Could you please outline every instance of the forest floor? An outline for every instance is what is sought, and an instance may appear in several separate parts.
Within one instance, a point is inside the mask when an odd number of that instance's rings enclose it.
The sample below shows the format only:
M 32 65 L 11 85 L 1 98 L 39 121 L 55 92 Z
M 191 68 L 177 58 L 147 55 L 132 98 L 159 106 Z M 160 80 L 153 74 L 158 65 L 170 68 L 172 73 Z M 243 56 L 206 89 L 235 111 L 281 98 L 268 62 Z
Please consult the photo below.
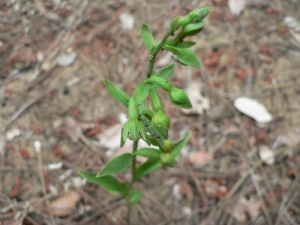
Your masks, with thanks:
M 193 47 L 202 66 L 199 70 L 178 64 L 170 81 L 177 87 L 193 90 L 198 99 L 196 112 L 189 114 L 170 104 L 165 104 L 166 112 L 171 118 L 170 135 L 175 140 L 179 140 L 187 131 L 192 130 L 192 136 L 174 168 L 161 169 L 144 178 L 135 186 L 143 191 L 143 199 L 133 210 L 133 224 L 157 225 L 240 224 L 300 224 L 300 49 L 299 0 L 278 1 L 256 0 L 248 1 L 240 14 L 237 10 L 242 1 L 217 0 L 153 1 L 64 0 L 26 1 L 19 0 L 0 2 L 0 225 L 40 225 L 44 224 L 71 225 L 99 224 L 104 225 L 125 225 L 126 205 L 119 195 L 111 194 L 102 188 L 79 178 L 78 171 L 83 170 L 97 172 L 114 156 L 129 149 L 119 149 L 119 135 L 122 118 L 126 117 L 126 108 L 116 102 L 105 89 L 103 78 L 107 79 L 131 95 L 139 82 L 145 78 L 149 59 L 148 53 L 141 40 L 140 29 L 142 22 L 148 23 L 156 41 L 161 39 L 168 28 L 171 19 L 179 15 L 185 15 L 196 8 L 209 5 L 211 8 L 205 29 L 192 40 L 198 43 Z M 235 98 L 245 96 L 260 102 L 272 116 L 271 122 L 260 123 L 234 108 Z M 164 51 L 158 55 L 155 71 L 174 62 L 174 58 Z M 70 206 L 70 210 L 58 210 L 54 204 Z M 119 179 L 125 180 L 129 177 L 126 171 Z

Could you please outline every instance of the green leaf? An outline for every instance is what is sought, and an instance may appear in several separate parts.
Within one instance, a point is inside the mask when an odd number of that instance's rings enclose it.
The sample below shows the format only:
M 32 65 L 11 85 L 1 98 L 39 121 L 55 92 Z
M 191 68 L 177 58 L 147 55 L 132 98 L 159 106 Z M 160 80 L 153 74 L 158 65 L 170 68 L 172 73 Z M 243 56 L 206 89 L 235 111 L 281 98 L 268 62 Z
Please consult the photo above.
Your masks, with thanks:
M 150 86 L 149 84 L 148 84 L 144 81 L 140 83 L 136 90 L 134 94 L 134 95 L 133 99 L 134 98 L 137 104 L 139 104 L 143 102 L 146 98 L 149 92 Z
M 145 23 L 143 23 L 141 29 L 141 35 L 144 43 L 148 51 L 151 52 L 152 47 L 154 46 L 154 42 L 153 37 L 149 28 Z
M 159 159 L 160 157 L 161 152 L 157 149 L 151 148 L 143 148 L 132 154 L 133 156 L 136 155 L 145 157 L 153 159 Z
M 136 173 L 136 181 L 140 179 L 142 177 L 162 167 L 163 167 L 162 163 L 156 160 L 157 159 L 151 159 L 151 158 L 137 168 Z M 175 158 L 176 158 L 179 156 L 180 152 L 184 146 L 185 146 L 191 135 L 191 132 L 188 132 L 183 139 L 176 143 L 174 149 L 172 150 L 170 154 Z
M 183 64 L 184 65 L 191 66 L 196 68 L 200 68 L 201 67 L 199 62 L 194 52 L 189 49 L 185 48 L 179 48 L 165 44 L 165 49 L 175 54 L 178 58 L 179 62 Z
M 163 78 L 155 76 L 153 76 L 149 78 L 148 77 L 147 82 L 153 83 L 157 85 L 166 91 L 166 92 L 170 92 L 173 87 L 173 85 L 169 82 Z
M 162 78 L 166 80 L 166 81 L 169 80 L 169 79 L 173 73 L 176 66 L 176 63 L 172 63 L 172 64 L 168 66 L 163 68 L 160 70 L 155 74 L 154 75 L 154 76 Z
M 109 175 L 118 173 L 122 172 L 126 170 L 130 164 L 132 160 L 132 157 L 130 153 L 126 153 L 116 157 L 109 162 L 108 163 L 104 168 L 102 171 L 97 174 L 97 177 L 103 177 Z
M 128 188 L 126 184 L 119 181 L 116 178 L 112 176 L 96 177 L 96 174 L 91 172 L 81 171 L 78 173 L 84 178 L 93 183 L 101 186 L 107 190 L 112 193 L 119 193 L 123 195 L 127 190 Z
M 175 158 L 179 156 L 180 152 L 184 146 L 185 146 L 189 139 L 191 135 L 191 132 L 188 132 L 180 141 L 175 144 L 175 148 L 171 151 L 171 155 Z
M 137 181 L 142 177 L 164 166 L 156 159 L 148 159 L 147 161 L 137 168 L 136 173 L 136 181 Z
M 139 203 L 141 199 L 142 195 L 142 192 L 138 190 L 132 190 L 129 194 L 129 202 L 131 206 L 133 206 Z
M 181 48 L 189 48 L 195 45 L 196 43 L 195 42 L 187 41 L 182 41 L 184 42 L 179 42 L 176 46 L 176 47 Z
M 110 82 L 108 80 L 104 79 L 104 80 L 106 87 L 108 90 L 111 96 L 119 102 L 126 106 L 126 107 L 128 106 L 128 102 L 130 98 L 131 97 L 124 92 L 115 86 Z

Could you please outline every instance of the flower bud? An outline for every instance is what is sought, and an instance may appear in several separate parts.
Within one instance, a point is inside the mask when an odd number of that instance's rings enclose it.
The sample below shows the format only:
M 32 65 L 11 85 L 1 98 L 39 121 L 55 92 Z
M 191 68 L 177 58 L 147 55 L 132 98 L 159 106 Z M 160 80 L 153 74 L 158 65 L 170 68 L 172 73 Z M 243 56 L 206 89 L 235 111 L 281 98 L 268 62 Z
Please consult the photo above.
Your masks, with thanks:
M 155 113 L 152 119 L 151 123 L 154 128 L 162 135 L 163 139 L 167 139 L 168 137 L 168 131 L 170 124 L 170 120 L 168 116 L 164 113 L 162 112 L 158 112 L 156 113 Z
M 165 139 L 167 140 L 163 140 L 163 146 L 161 147 L 161 151 L 165 153 L 167 153 L 171 151 L 175 146 L 173 142 L 169 139 Z
M 167 92 L 170 92 L 173 87 L 173 85 L 169 82 L 162 78 L 157 76 L 153 76 L 153 77 L 147 79 L 148 82 L 151 82 L 156 84 Z
M 164 166 L 173 167 L 176 162 L 176 161 L 173 156 L 169 153 L 162 153 L 160 157 L 160 161 Z
M 193 36 L 199 33 L 201 30 L 206 24 L 205 22 L 200 22 L 196 23 L 190 23 L 183 27 L 183 28 L 182 32 L 184 37 L 191 36 Z
M 182 108 L 191 109 L 192 107 L 192 105 L 186 93 L 181 89 L 177 88 L 173 88 L 169 94 L 170 101 L 173 102 L 171 103 Z
M 152 109 L 156 112 L 158 112 L 163 110 L 163 105 L 162 101 L 160 97 L 155 90 L 151 89 L 150 90 L 149 92 L 151 101 Z
M 140 139 L 141 138 L 148 144 L 149 142 L 147 136 L 146 129 L 142 123 L 137 119 L 135 118 L 131 118 L 123 125 L 121 133 L 121 147 L 123 147 L 127 139 L 128 138 L 129 138 L 134 141 L 136 141 Z
M 207 7 L 203 7 L 194 11 L 198 12 L 197 13 L 197 17 L 194 22 L 198 22 L 201 21 L 208 15 L 210 8 L 209 6 L 205 6 Z

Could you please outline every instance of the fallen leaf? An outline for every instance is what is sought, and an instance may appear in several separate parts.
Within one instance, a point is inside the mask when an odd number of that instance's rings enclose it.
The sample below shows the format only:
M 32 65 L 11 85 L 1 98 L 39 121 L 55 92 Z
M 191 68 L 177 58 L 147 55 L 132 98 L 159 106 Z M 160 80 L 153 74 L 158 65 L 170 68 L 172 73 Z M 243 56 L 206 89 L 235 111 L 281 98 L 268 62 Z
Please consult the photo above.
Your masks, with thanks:
M 228 207 L 227 209 L 228 213 L 232 214 L 239 224 L 243 224 L 247 222 L 248 218 L 247 215 L 249 215 L 251 221 L 253 221 L 259 216 L 260 212 L 261 209 L 260 204 L 256 196 L 250 196 L 249 200 L 242 196 L 234 206 L 232 209 L 232 207 Z
M 275 158 L 274 153 L 268 146 L 264 145 L 260 145 L 259 148 L 259 155 L 262 161 L 268 165 L 273 165 L 275 161 Z
M 127 12 L 123 13 L 122 13 L 119 18 L 122 24 L 122 27 L 125 29 L 132 29 L 134 26 L 135 20 L 133 16 L 131 16 L 133 15 Z
M 181 109 L 184 114 L 203 114 L 203 112 L 209 110 L 210 106 L 209 101 L 209 99 L 201 95 L 201 84 L 196 82 L 191 82 L 188 86 L 186 92 L 192 104 L 193 108 L 191 109 Z
M 181 180 L 183 179 L 179 180 L 180 192 L 181 195 L 186 197 L 188 200 L 192 201 L 194 197 L 192 188 L 191 187 L 186 180 Z
M 278 136 L 277 137 L 272 147 L 272 150 L 274 150 L 281 146 L 288 146 L 292 148 L 296 148 L 300 143 L 300 131 L 298 130 L 294 131 L 291 131 L 286 134 L 282 134 Z
M 16 178 L 15 181 L 15 187 L 13 188 L 9 194 L 9 197 L 12 198 L 16 197 L 19 193 L 21 188 L 21 184 L 22 182 L 20 178 Z
M 76 209 L 76 205 L 77 203 L 80 199 L 80 195 L 78 192 L 74 191 L 71 190 L 61 197 L 55 200 L 50 203 L 50 210 L 53 215 L 58 216 L 67 216 L 73 213 Z
M 244 9 L 247 3 L 247 1 L 245 0 L 229 0 L 228 2 L 228 6 L 232 15 L 237 16 L 241 14 L 241 13 Z
M 69 66 L 73 64 L 76 58 L 77 54 L 76 52 L 71 52 L 73 53 L 67 54 L 64 53 L 58 56 L 57 60 L 56 60 L 59 66 L 65 67 Z
M 24 159 L 28 159 L 29 158 L 29 154 L 27 150 L 25 148 L 21 148 L 20 150 L 19 148 L 19 152 Z
M 190 154 L 189 158 L 189 162 L 194 165 L 199 166 L 205 165 L 206 164 L 210 162 L 214 159 L 214 156 L 211 154 L 207 152 L 203 151 L 196 151 L 198 152 L 194 152 Z
M 257 121 L 259 123 L 267 123 L 271 121 L 272 121 L 273 117 L 272 116 L 262 104 L 255 100 L 244 96 L 240 97 L 239 97 L 234 100 L 234 104 L 235 108 L 241 112 Z
M 9 141 L 13 140 L 14 138 L 19 136 L 21 135 L 21 131 L 17 128 L 14 128 L 6 132 L 6 139 Z

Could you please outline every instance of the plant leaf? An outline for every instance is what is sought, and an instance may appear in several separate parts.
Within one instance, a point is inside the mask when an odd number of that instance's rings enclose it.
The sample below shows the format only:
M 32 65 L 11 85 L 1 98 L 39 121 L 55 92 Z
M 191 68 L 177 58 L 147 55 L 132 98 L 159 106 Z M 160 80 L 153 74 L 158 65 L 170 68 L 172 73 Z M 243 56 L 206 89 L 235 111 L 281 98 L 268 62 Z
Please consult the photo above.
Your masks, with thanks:
M 150 52 L 153 46 L 154 46 L 154 42 L 153 37 L 149 28 L 145 23 L 143 23 L 141 29 L 141 35 L 144 43 L 148 51 Z
M 142 81 L 137 88 L 134 94 L 134 97 L 133 97 L 137 104 L 139 104 L 143 102 L 147 96 L 149 92 L 150 87 L 149 83 L 148 85 L 145 81 Z
M 131 206 L 133 206 L 139 203 L 142 196 L 142 192 L 139 190 L 132 190 L 129 194 L 129 202 Z
M 97 174 L 95 173 L 83 171 L 81 171 L 79 172 L 80 176 L 81 176 L 85 178 L 89 181 L 93 183 L 101 186 L 107 190 L 112 193 L 119 193 L 123 195 L 127 190 L 128 188 L 126 184 L 124 183 L 122 183 L 115 178 L 116 177 L 110 176 L 96 177 Z
M 188 132 L 180 141 L 176 143 L 174 148 L 171 152 L 171 154 L 174 158 L 178 157 L 183 147 L 185 146 L 191 135 L 191 132 Z
M 136 173 L 136 181 L 140 179 L 142 177 L 162 167 L 163 167 L 162 163 L 156 160 L 157 159 L 151 159 L 151 158 L 147 160 L 147 161 L 137 168 Z M 191 134 L 189 131 L 180 141 L 176 143 L 174 148 L 171 152 L 170 154 L 175 158 L 176 158 L 179 156 L 180 152 L 185 145 L 189 139 Z
M 179 62 L 183 64 L 184 65 L 191 66 L 196 68 L 200 68 L 201 67 L 199 62 L 194 52 L 189 49 L 185 48 L 179 48 L 166 44 L 165 47 L 165 49 L 175 54 L 178 58 Z
M 104 79 L 105 84 L 107 89 L 112 97 L 127 107 L 128 105 L 128 103 L 130 96 L 128 95 L 124 92 L 115 86 L 110 82 L 108 80 Z
M 166 80 L 166 81 L 170 78 L 174 71 L 176 64 L 177 63 L 172 63 L 172 64 L 168 66 L 163 68 L 160 70 L 155 74 L 154 75 L 154 76 L 162 78 Z
M 137 181 L 142 177 L 164 166 L 156 159 L 148 159 L 147 161 L 137 168 L 136 173 L 136 181 Z
M 102 171 L 97 174 L 97 177 L 102 177 L 113 174 L 122 172 L 126 170 L 130 164 L 132 160 L 132 157 L 130 153 L 126 153 L 116 157 L 109 162 L 108 163 L 104 168 Z
M 133 156 L 136 155 L 137 155 L 153 159 L 159 159 L 160 157 L 161 152 L 157 149 L 151 148 L 143 148 L 132 154 Z
M 186 41 L 182 41 L 184 42 L 179 42 L 176 46 L 176 47 L 181 48 L 189 48 L 195 45 L 196 43 L 197 42 Z

